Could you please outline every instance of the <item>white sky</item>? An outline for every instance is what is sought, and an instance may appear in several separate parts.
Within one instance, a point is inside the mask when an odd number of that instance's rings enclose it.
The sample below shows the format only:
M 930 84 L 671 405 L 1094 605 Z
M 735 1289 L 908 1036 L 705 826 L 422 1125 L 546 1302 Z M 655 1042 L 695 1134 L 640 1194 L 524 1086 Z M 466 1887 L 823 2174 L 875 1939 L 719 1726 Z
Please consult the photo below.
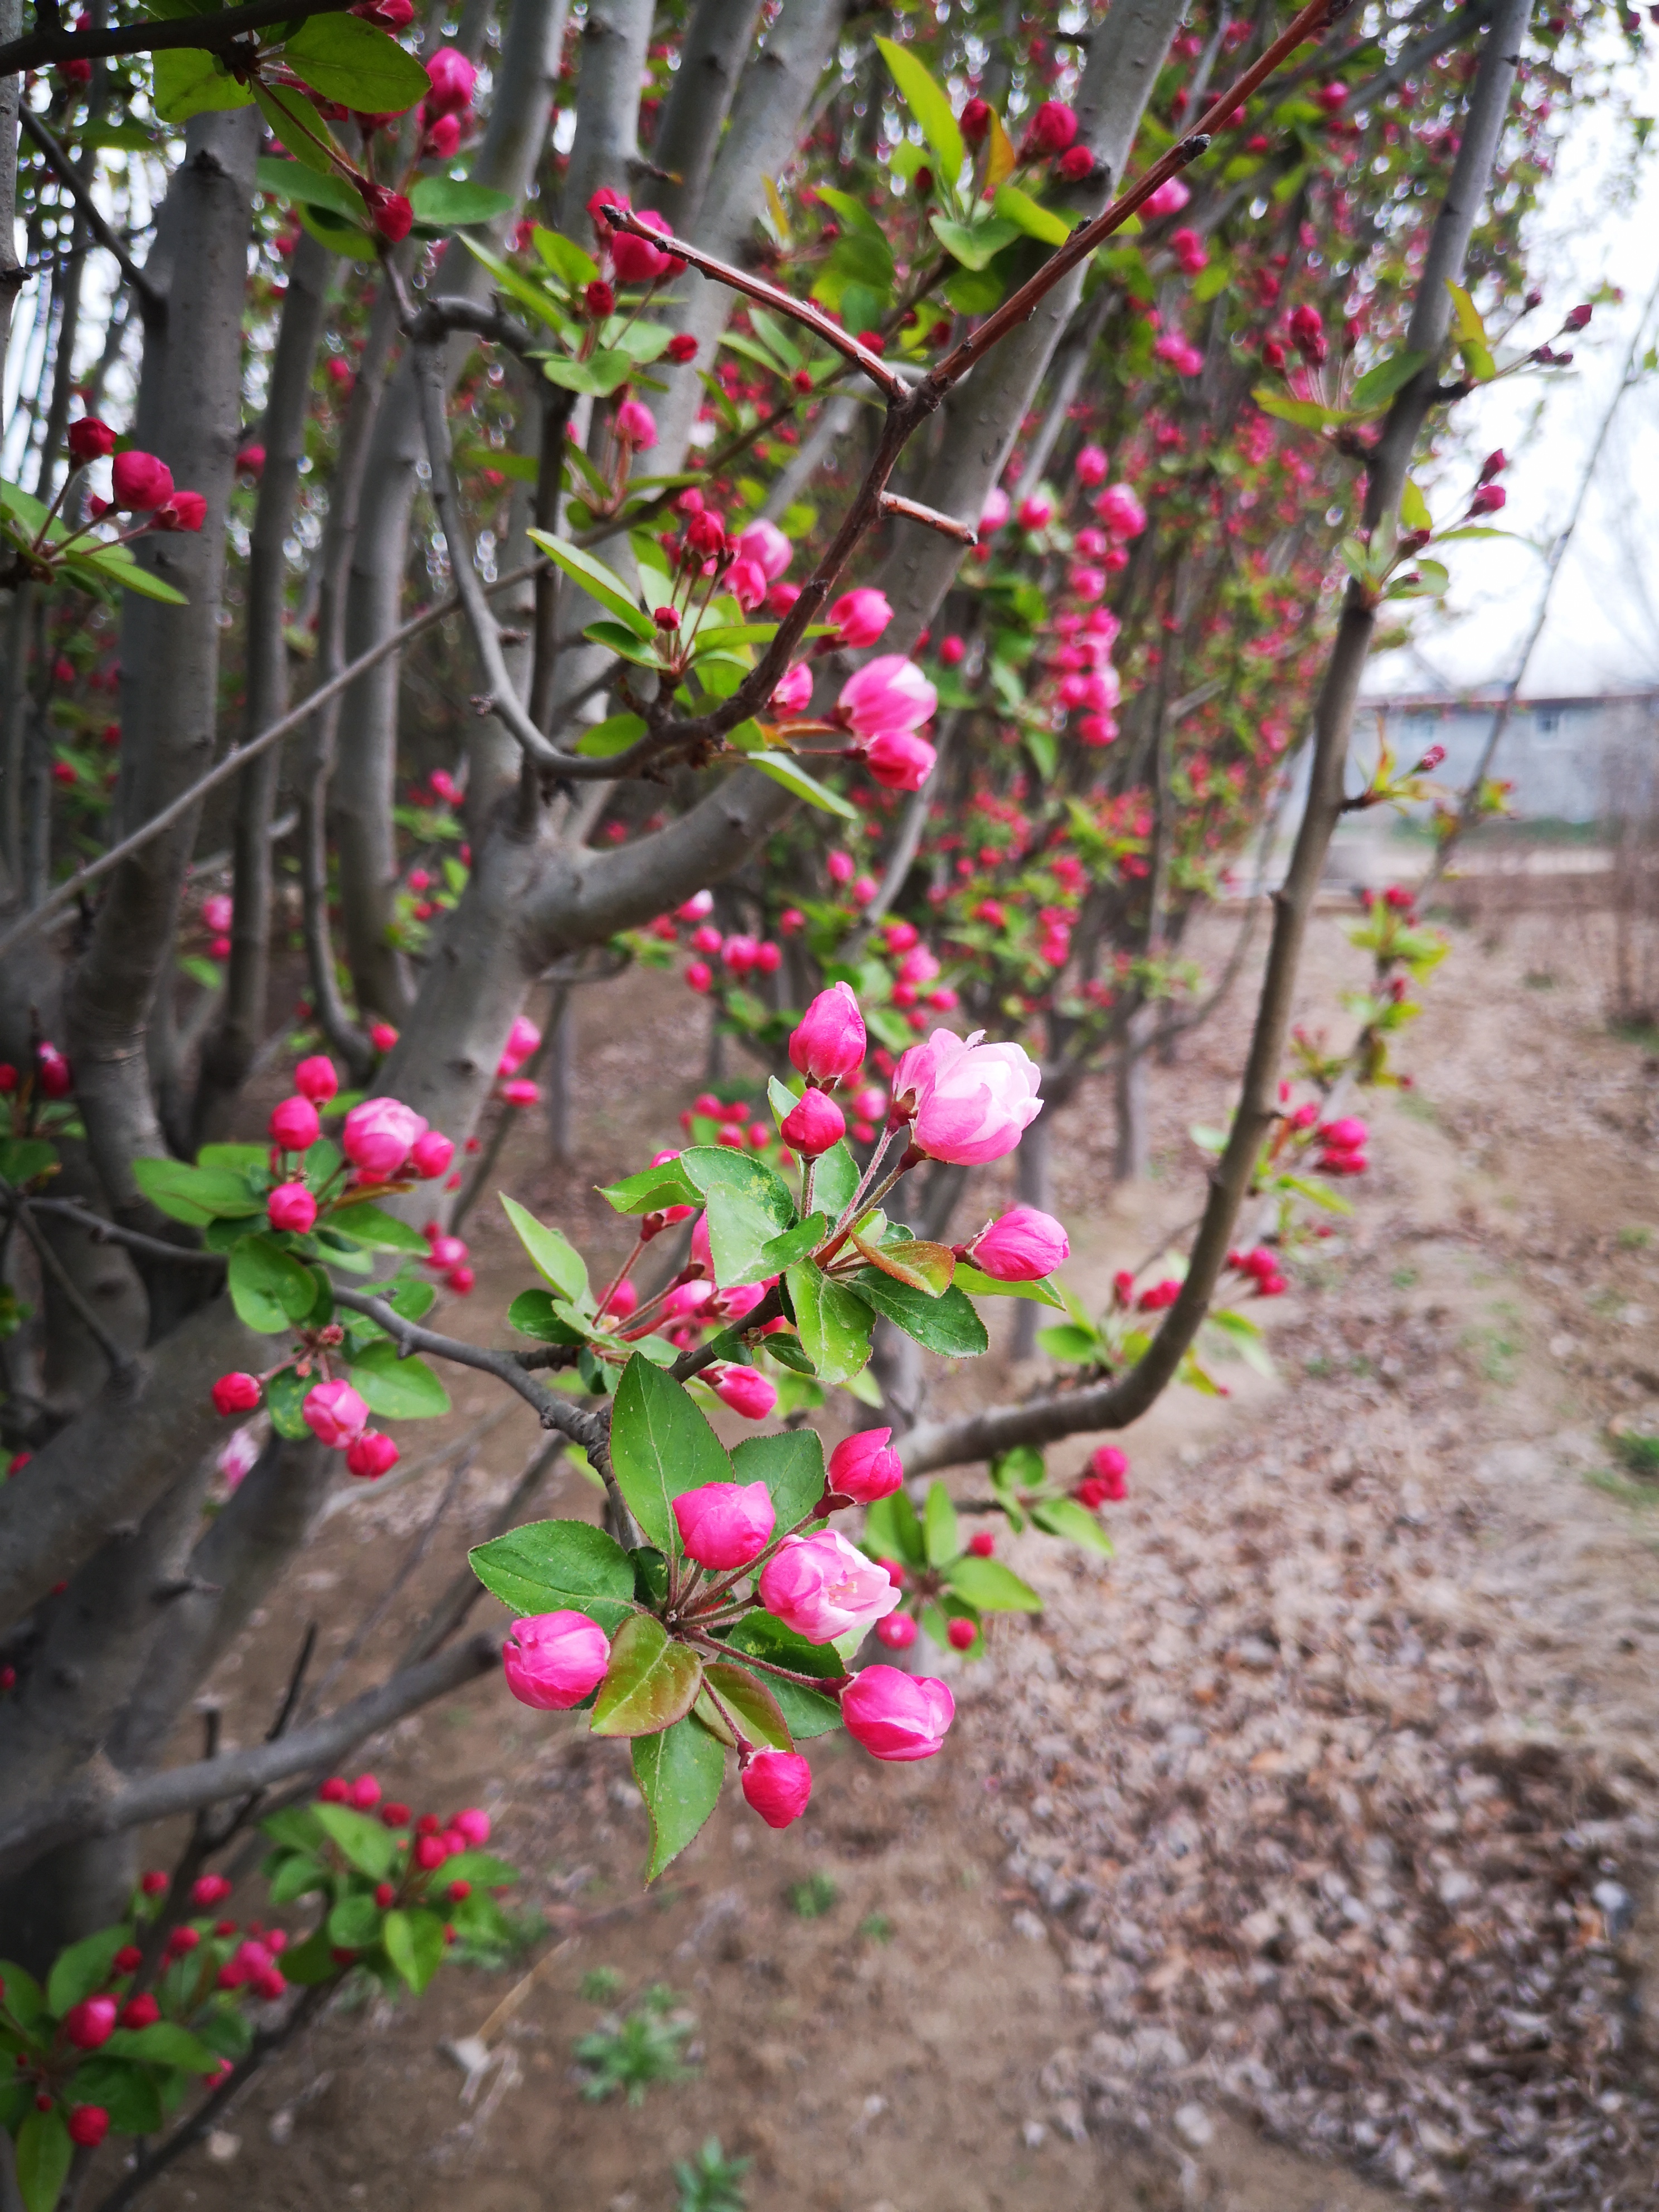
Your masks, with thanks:
M 1590 328 L 1573 341 L 1571 369 L 1528 372 L 1474 395 L 1456 409 L 1437 487 L 1425 481 L 1437 523 L 1455 518 L 1485 454 L 1500 445 L 1510 458 L 1502 525 L 1546 545 L 1568 517 L 1603 410 L 1618 384 L 1634 328 L 1659 274 L 1659 149 L 1633 168 L 1628 135 L 1613 130 L 1609 118 L 1588 109 L 1576 115 L 1533 229 L 1535 280 L 1546 300 L 1522 331 L 1542 341 L 1570 307 L 1608 281 L 1626 294 L 1622 305 L 1598 305 Z M 1659 681 L 1659 373 L 1627 392 L 1553 595 L 1548 620 L 1525 673 L 1523 694 L 1573 696 Z M 1440 609 L 1425 607 L 1413 624 L 1416 650 L 1377 656 L 1367 680 L 1368 693 L 1464 688 L 1510 681 L 1542 589 L 1543 559 L 1527 545 L 1474 540 L 1446 550 L 1453 587 Z M 1651 58 L 1629 90 L 1650 112 L 1659 104 L 1659 57 Z M 1658 311 L 1647 322 L 1649 343 L 1659 333 Z

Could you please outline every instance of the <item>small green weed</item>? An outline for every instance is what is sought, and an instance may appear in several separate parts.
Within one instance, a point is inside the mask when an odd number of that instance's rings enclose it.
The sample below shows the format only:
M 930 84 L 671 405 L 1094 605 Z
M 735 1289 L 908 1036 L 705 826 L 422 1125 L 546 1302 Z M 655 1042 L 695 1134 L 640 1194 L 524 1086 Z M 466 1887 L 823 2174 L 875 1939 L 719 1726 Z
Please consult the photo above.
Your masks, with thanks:
M 697 2069 L 683 2063 L 681 2047 L 696 2025 L 690 2014 L 672 2016 L 661 2000 L 673 2002 L 672 1991 L 650 1991 L 641 2009 L 577 2039 L 574 2046 L 576 2061 L 588 2073 L 580 2094 L 588 2100 L 601 2101 L 621 2089 L 630 2106 L 640 2106 L 651 2083 L 690 2079 Z
M 1638 1479 L 1650 1482 L 1659 1482 L 1659 1435 L 1625 1432 L 1613 1438 L 1615 1452 L 1629 1473 Z
M 679 2192 L 678 2212 L 746 2212 L 746 2198 L 741 2182 L 751 2162 L 749 2159 L 726 2159 L 718 2137 L 707 2138 L 695 2159 L 677 2161 L 672 2172 Z
M 884 1944 L 890 1942 L 893 1939 L 895 1929 L 892 1922 L 885 1916 L 878 1912 L 872 1912 L 859 1925 L 858 1933 L 867 1940 Z
M 796 1916 L 805 1920 L 812 1920 L 827 1914 L 837 1902 L 839 1894 L 836 1884 L 829 1875 L 818 1872 L 801 1881 L 789 1885 L 785 1893 L 787 1903 Z
M 1652 1242 L 1652 1231 L 1645 1225 L 1628 1224 L 1619 1231 L 1616 1242 L 1620 1249 L 1626 1250 L 1645 1250 Z
M 623 1984 L 623 1978 L 618 1971 L 608 1966 L 602 1966 L 591 1969 L 584 1974 L 579 1986 L 579 1994 L 584 2001 L 599 2004 L 608 2003 L 618 1995 Z

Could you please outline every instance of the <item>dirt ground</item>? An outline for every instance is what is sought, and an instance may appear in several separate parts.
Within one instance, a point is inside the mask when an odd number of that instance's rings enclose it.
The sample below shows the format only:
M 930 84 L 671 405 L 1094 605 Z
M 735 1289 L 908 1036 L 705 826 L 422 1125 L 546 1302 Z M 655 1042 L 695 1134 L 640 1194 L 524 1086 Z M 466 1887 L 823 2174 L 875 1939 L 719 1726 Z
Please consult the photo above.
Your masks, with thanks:
M 981 1665 L 941 1660 L 963 1709 L 946 1754 L 916 1769 L 878 1769 L 840 1737 L 819 1746 L 810 1814 L 775 1838 L 731 1799 L 656 1892 L 640 1889 L 645 1824 L 623 1751 L 515 1705 L 495 1682 L 398 1726 L 362 1762 L 417 1808 L 484 1803 L 547 1935 L 507 1968 L 448 1968 L 423 2002 L 336 2012 L 260 2075 L 219 2135 L 175 2167 L 154 2201 L 224 2212 L 336 2205 L 403 2212 L 674 2212 L 672 2164 L 709 2136 L 747 2159 L 750 2212 L 1375 2211 L 1407 2196 L 1461 2206 L 1652 2207 L 1659 2121 L 1650 2044 L 1659 1976 L 1650 1887 L 1659 1832 L 1659 1493 L 1620 1473 L 1609 1421 L 1659 1429 L 1659 1058 L 1606 1030 L 1602 924 L 1571 906 L 1462 927 L 1401 1056 L 1416 1087 L 1363 1108 L 1379 1131 L 1354 1209 L 1269 1315 L 1277 1378 L 1225 1367 L 1226 1399 L 1171 1395 L 1130 1435 L 1131 1500 L 1113 1511 L 1114 1560 L 1080 1560 L 1038 1536 L 999 1547 L 1045 1594 L 1041 1619 L 999 1622 Z M 337 1688 L 374 1680 L 499 1508 L 536 1441 L 516 1410 L 483 1437 L 434 1532 L 446 1468 L 349 1498 L 213 1687 L 232 1740 L 261 1733 L 306 1621 L 336 1659 L 401 1571 L 406 1577 Z M 583 1006 L 575 1166 L 552 1172 L 527 1124 L 504 1159 L 501 1182 L 604 1255 L 618 1237 L 592 1186 L 669 1140 L 700 1060 L 698 1008 L 665 977 Z M 1243 992 L 1156 1081 L 1153 1176 L 1115 1194 L 1104 1092 L 1071 1109 L 1057 1170 L 1077 1283 L 1094 1293 L 1191 1216 L 1200 1179 L 1187 1126 L 1219 1117 L 1249 1009 Z M 642 2112 L 583 2100 L 571 2045 L 661 1984 L 688 2015 L 694 2078 L 652 2087 Z M 1318 922 L 1301 994 L 1306 1019 L 1341 1034 L 1334 993 L 1364 979 L 1334 911 Z M 448 1321 L 485 1334 L 518 1278 L 502 1232 L 480 1211 L 477 1291 Z M 443 2046 L 472 2035 L 535 1960 L 541 1960 L 472 2080 Z M 947 1401 L 1026 1383 L 997 1356 L 940 1386 Z M 592 1512 L 593 1493 L 567 1474 L 536 1510 Z M 462 1435 L 493 1403 L 463 1384 L 448 1434 Z

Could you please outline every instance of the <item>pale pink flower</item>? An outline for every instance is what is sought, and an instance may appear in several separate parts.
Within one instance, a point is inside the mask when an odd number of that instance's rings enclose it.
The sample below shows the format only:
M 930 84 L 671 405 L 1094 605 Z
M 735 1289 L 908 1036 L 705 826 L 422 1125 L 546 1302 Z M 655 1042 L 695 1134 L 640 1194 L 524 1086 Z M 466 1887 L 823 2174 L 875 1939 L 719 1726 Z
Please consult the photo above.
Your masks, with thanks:
M 788 1537 L 762 1572 L 758 1591 L 765 1609 L 812 1644 L 823 1644 L 855 1632 L 866 1631 L 896 1607 L 902 1599 L 887 1574 L 836 1531 L 825 1530 L 809 1537 Z

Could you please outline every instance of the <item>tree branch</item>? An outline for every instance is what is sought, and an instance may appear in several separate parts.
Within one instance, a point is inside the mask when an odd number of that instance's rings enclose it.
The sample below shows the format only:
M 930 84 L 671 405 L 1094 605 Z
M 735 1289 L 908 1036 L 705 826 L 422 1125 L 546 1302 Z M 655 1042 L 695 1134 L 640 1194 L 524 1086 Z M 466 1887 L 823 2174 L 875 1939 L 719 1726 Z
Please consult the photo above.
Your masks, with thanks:
M 249 40 L 250 33 L 279 24 L 297 23 L 317 15 L 344 11 L 352 0 L 246 0 L 246 3 L 208 19 L 196 15 L 167 21 L 149 21 L 100 30 L 70 31 L 52 23 L 0 46 L 0 76 L 67 62 L 183 49 L 225 54 Z
M 93 238 L 115 258 L 125 283 L 131 287 L 147 320 L 165 312 L 165 298 L 138 264 L 99 210 L 88 185 L 42 118 L 27 107 L 21 108 L 19 118 L 21 126 L 40 150 L 57 178 L 73 198 Z

